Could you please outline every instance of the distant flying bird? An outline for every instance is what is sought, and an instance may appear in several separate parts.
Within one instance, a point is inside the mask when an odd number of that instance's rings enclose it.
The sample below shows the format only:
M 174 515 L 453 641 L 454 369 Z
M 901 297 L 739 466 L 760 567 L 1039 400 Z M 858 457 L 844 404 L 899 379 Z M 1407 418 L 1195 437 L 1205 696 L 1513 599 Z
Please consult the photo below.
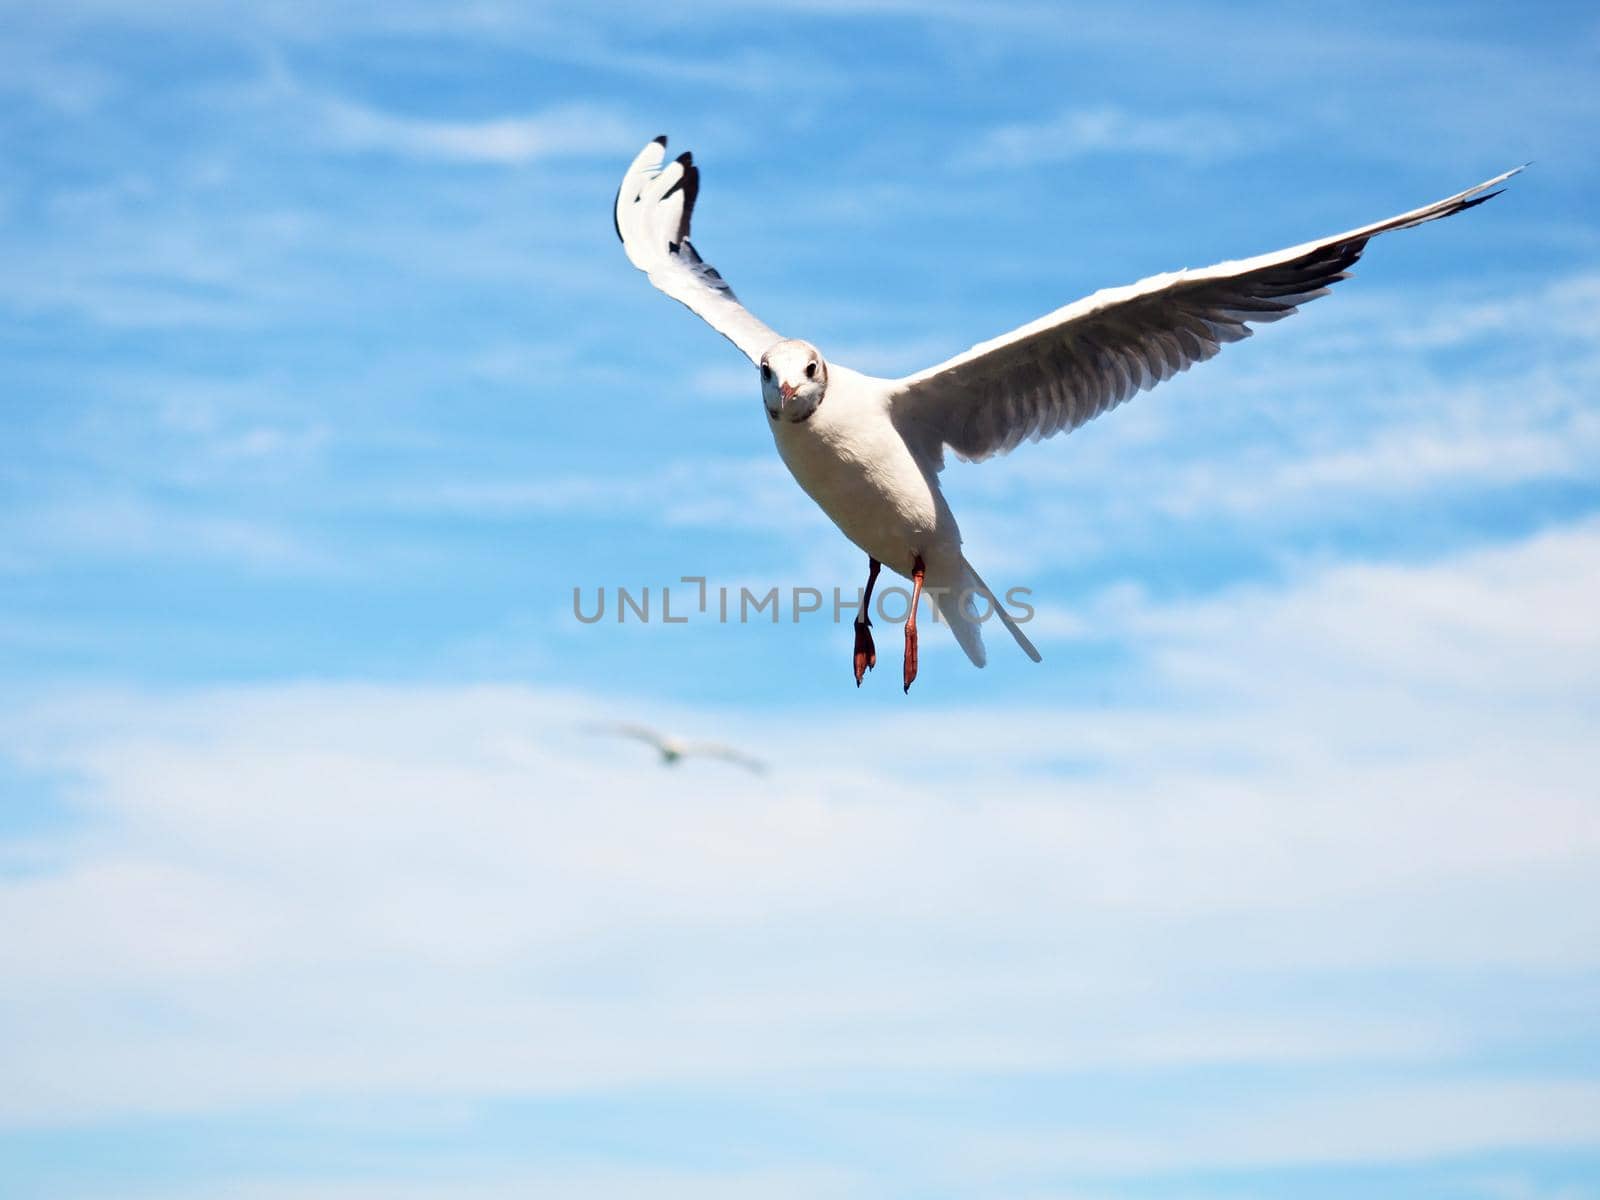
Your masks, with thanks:
M 719 273 L 702 259 L 688 239 L 700 174 L 688 152 L 663 166 L 667 140 L 663 135 L 644 147 L 623 178 L 615 206 L 615 225 L 629 259 L 657 288 L 684 304 L 734 344 L 759 368 L 762 397 L 779 454 L 799 484 L 870 561 L 867 582 L 856 624 L 853 670 L 857 685 L 877 660 L 867 612 L 881 564 L 913 581 L 912 603 L 905 623 L 904 688 L 908 690 L 917 673 L 917 604 L 924 586 L 970 660 L 981 668 L 987 661 L 979 624 L 992 611 L 1033 661 L 1041 656 L 964 556 L 960 532 L 938 484 L 946 446 L 963 460 L 980 461 L 1030 441 L 1069 431 L 1252 333 L 1250 325 L 1283 319 L 1345 277 L 1373 236 L 1450 216 L 1484 202 L 1520 167 L 1447 199 L 1371 225 L 1253 258 L 1151 277 L 1128 287 L 1105 289 L 925 370 L 895 380 L 872 377 L 828 361 L 807 341 L 782 337 L 744 308 Z
M 766 764 L 733 748 L 718 743 L 687 741 L 657 731 L 641 724 L 617 722 L 592 726 L 591 731 L 645 742 L 658 752 L 662 766 L 675 766 L 686 757 L 701 757 L 722 760 L 758 774 L 764 774 L 767 769 Z

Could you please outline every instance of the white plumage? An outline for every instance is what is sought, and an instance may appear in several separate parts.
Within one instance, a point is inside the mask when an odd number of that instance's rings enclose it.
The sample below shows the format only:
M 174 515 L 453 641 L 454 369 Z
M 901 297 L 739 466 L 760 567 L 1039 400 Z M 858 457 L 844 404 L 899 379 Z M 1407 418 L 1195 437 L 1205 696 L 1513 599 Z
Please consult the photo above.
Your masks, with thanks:
M 965 558 L 959 529 L 937 483 L 946 447 L 963 459 L 980 460 L 1073 428 L 1251 334 L 1251 325 L 1283 319 L 1342 279 L 1373 236 L 1443 218 L 1483 202 L 1520 167 L 1444 200 L 1358 229 L 1248 259 L 1155 276 L 1126 287 L 1103 290 L 921 372 L 898 379 L 875 378 L 829 362 L 808 342 L 783 338 L 746 310 L 717 271 L 702 260 L 688 239 L 700 174 L 687 152 L 664 166 L 666 137 L 647 144 L 627 171 L 616 201 L 616 227 L 629 258 L 662 291 L 683 303 L 736 345 L 760 370 L 763 398 L 778 451 L 799 484 L 872 562 L 869 590 L 879 562 L 920 583 L 974 665 L 986 662 L 979 620 L 992 611 L 1035 662 L 1040 655 Z M 875 661 L 864 607 L 857 620 L 856 679 Z M 915 676 L 915 618 L 907 626 L 906 687 Z

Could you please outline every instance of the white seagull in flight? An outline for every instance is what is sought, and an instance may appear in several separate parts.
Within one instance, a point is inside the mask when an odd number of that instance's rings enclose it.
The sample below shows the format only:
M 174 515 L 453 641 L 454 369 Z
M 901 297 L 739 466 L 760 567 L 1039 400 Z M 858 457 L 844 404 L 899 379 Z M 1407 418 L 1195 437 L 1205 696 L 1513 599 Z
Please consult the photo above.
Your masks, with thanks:
M 592 732 L 628 738 L 646 743 L 658 752 L 662 766 L 676 766 L 686 757 L 703 757 L 717 759 L 739 766 L 756 774 L 764 774 L 767 768 L 765 763 L 734 748 L 719 743 L 690 741 L 660 732 L 642 724 L 622 722 L 601 723 L 591 727 Z
M 1444 200 L 1361 228 L 1248 259 L 1154 276 L 1128 286 L 1102 290 L 934 366 L 899 379 L 876 378 L 827 361 L 809 341 L 782 337 L 743 307 L 716 269 L 704 262 L 688 239 L 700 175 L 688 152 L 665 164 L 666 136 L 647 144 L 629 167 L 617 195 L 614 224 L 629 259 L 657 288 L 684 304 L 735 345 L 759 368 L 762 397 L 778 452 L 799 484 L 870 561 L 866 588 L 855 626 L 853 669 L 857 685 L 876 659 L 867 611 L 881 564 L 913 581 L 912 603 L 905 623 L 904 687 L 908 690 L 917 672 L 917 604 L 924 587 L 974 665 L 987 661 L 979 625 L 992 611 L 1033 661 L 1041 656 L 964 556 L 959 529 L 938 484 L 946 447 L 964 460 L 977 461 L 1078 426 L 1252 333 L 1251 324 L 1281 320 L 1346 276 L 1373 236 L 1453 215 L 1488 200 L 1521 166 Z

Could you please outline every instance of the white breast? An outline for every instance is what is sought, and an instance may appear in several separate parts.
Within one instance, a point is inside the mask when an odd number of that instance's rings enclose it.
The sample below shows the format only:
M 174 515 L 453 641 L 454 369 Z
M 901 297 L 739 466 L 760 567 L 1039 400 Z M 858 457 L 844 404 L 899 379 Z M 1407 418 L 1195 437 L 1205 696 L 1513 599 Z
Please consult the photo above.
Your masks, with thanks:
M 828 389 L 821 406 L 805 422 L 770 421 L 779 453 L 799 484 L 854 544 L 892 569 L 908 575 L 914 555 L 928 557 L 951 546 L 959 547 L 959 533 L 931 475 L 923 471 L 890 421 L 884 397 L 873 381 L 841 367 L 830 366 Z

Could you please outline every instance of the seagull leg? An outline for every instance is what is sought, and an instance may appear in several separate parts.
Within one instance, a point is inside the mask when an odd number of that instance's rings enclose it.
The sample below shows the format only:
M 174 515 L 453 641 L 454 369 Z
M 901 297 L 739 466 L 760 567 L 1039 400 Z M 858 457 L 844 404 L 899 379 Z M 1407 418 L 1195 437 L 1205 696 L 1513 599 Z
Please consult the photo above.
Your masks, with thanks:
M 875 667 L 876 657 L 874 644 L 870 631 L 869 609 L 872 592 L 880 570 L 880 562 L 869 556 L 869 574 L 860 610 L 854 624 L 855 640 L 853 668 L 856 685 L 858 689 L 866 671 Z
M 915 555 L 912 572 L 913 590 L 905 627 L 905 644 L 903 678 L 906 694 L 917 675 L 918 660 L 917 612 L 924 579 L 925 564 L 921 556 Z

